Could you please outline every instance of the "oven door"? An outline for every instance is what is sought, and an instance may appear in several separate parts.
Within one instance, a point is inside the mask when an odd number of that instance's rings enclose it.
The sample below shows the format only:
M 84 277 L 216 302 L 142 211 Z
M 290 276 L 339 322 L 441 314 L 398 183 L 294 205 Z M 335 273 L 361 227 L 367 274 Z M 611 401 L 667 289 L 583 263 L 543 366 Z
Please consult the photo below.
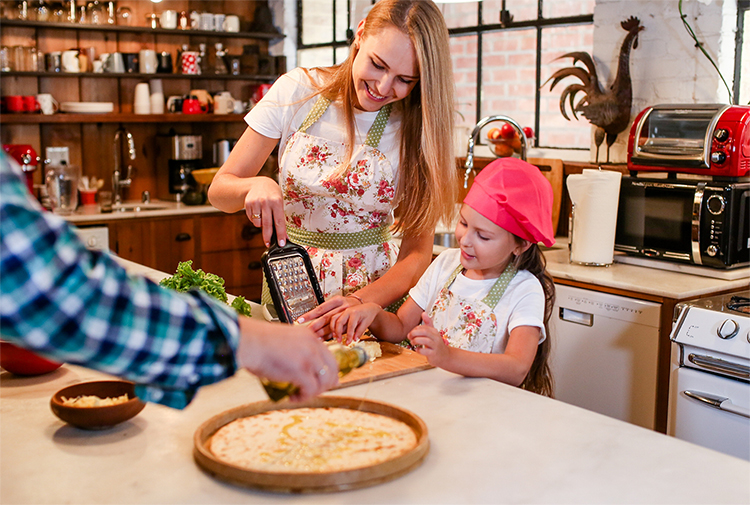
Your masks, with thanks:
M 680 439 L 750 461 L 750 392 L 750 384 L 736 380 L 684 367 L 673 367 L 670 383 L 668 434 Z M 720 406 L 706 401 L 714 397 L 727 398 Z
M 615 243 L 615 250 L 657 258 L 700 263 L 700 253 L 695 248 L 693 224 L 696 186 L 692 184 L 646 181 L 631 177 L 626 177 L 622 180 L 618 210 Z M 698 202 L 699 209 L 703 202 Z

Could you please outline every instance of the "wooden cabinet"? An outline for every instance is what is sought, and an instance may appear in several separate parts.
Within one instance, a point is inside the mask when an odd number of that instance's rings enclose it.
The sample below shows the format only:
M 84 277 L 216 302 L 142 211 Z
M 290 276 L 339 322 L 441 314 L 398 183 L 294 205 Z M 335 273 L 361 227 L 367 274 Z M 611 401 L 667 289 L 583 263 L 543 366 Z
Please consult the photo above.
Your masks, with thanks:
M 249 222 L 244 212 L 231 215 L 214 215 L 203 217 L 200 221 L 200 267 L 225 278 L 227 292 L 253 300 L 260 300 L 262 281 L 261 257 L 265 249 L 260 230 Z
M 110 239 L 110 249 L 121 257 L 167 273 L 173 273 L 180 261 L 194 260 L 197 250 L 196 246 L 195 217 L 175 218 L 168 218 L 140 219 L 113 221 L 108 224 Z
M 227 293 L 243 296 L 251 300 L 260 300 L 262 281 L 261 257 L 265 249 L 259 228 L 254 227 L 243 212 L 235 214 L 213 214 L 182 217 L 141 218 L 112 221 L 107 222 L 111 250 L 121 257 L 170 274 L 175 272 L 179 262 L 192 260 L 194 269 L 201 269 L 224 278 Z

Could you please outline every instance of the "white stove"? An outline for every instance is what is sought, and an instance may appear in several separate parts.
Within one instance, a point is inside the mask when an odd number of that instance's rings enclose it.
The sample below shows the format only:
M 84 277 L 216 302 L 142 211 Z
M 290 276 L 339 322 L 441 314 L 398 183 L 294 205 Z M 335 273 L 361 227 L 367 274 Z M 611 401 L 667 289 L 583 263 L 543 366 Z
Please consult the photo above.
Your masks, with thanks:
M 675 321 L 670 338 L 673 342 L 668 424 L 667 434 L 750 461 L 750 290 L 678 304 L 675 310 Z

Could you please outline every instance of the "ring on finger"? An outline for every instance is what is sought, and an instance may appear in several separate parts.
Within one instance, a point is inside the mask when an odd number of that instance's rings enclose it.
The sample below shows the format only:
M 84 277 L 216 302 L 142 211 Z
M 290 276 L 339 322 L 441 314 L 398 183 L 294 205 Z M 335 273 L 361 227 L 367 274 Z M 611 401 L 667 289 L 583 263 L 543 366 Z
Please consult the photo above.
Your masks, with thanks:
M 259 213 L 253 213 L 251 216 L 252 219 L 259 219 L 261 218 L 261 214 Z
M 323 377 L 327 372 L 329 367 L 325 366 L 318 371 L 318 376 Z

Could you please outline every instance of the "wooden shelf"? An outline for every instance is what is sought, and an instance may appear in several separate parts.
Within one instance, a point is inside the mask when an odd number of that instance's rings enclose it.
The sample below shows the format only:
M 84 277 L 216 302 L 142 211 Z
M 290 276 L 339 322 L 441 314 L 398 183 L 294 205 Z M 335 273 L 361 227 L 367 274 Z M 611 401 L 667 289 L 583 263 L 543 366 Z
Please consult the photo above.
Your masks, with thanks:
M 161 28 L 153 29 L 149 27 L 141 26 L 99 25 L 68 23 L 62 23 L 16 20 L 9 20 L 3 19 L 1 24 L 5 27 L 37 28 L 63 30 L 92 31 L 131 33 L 142 33 L 160 35 L 166 35 L 200 37 L 257 39 L 272 40 L 286 37 L 278 32 L 271 33 L 265 32 L 231 32 L 196 30 L 165 29 Z
M 65 124 L 88 123 L 234 123 L 243 122 L 245 114 L 213 114 L 209 113 L 199 114 L 159 114 L 139 115 L 127 113 L 87 114 L 59 113 L 53 115 L 0 113 L 0 123 L 5 124 Z
M 273 81 L 279 76 L 275 75 L 242 75 L 220 74 L 176 74 L 156 73 L 152 74 L 134 73 L 94 73 L 90 72 L 82 73 L 50 72 L 29 72 L 8 71 L 0 73 L 4 77 L 18 77 L 71 78 L 121 78 L 144 79 L 180 79 L 203 80 L 239 80 L 264 82 Z

